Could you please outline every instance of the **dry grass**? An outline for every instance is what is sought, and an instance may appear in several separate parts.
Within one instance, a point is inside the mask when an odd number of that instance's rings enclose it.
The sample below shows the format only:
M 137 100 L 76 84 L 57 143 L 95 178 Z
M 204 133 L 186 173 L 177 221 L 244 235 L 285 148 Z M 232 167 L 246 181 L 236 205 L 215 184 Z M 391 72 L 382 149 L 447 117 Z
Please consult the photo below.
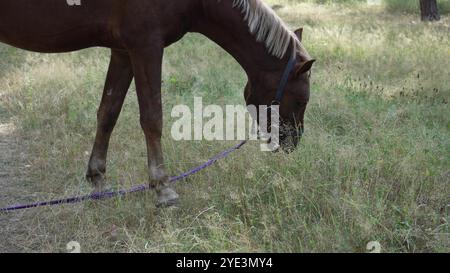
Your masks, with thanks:
M 298 151 L 290 155 L 261 153 L 254 143 L 225 161 L 179 184 L 177 188 L 183 198 L 179 209 L 156 210 L 152 192 L 109 201 L 35 210 L 23 224 L 27 229 L 14 239 L 23 251 L 64 251 L 66 243 L 73 240 L 80 241 L 83 251 L 130 252 L 221 251 L 332 252 L 363 252 L 368 241 L 379 240 L 383 251 L 401 252 L 450 251 L 449 223 L 450 185 L 450 132 L 449 17 L 436 24 L 421 24 L 416 15 L 390 14 L 380 7 L 338 5 L 326 6 L 285 1 L 267 1 L 282 6 L 277 11 L 292 27 L 305 26 L 305 46 L 319 62 L 314 69 L 312 99 L 306 117 L 307 133 Z M 32 179 L 38 189 L 36 200 L 89 192 L 83 177 L 94 135 L 96 107 L 100 99 L 109 53 L 102 49 L 92 49 L 70 54 L 46 55 L 27 53 L 2 45 L 0 49 L 0 110 L 17 124 L 23 137 L 23 147 L 30 155 Z M 216 46 L 198 35 L 190 35 L 181 42 L 167 50 L 164 68 L 164 96 L 166 117 L 166 137 L 164 143 L 168 168 L 173 175 L 196 165 L 233 143 L 199 142 L 173 142 L 169 136 L 171 106 L 181 103 L 192 104 L 193 95 L 202 96 L 204 101 L 219 104 L 243 103 L 242 94 L 245 77 L 237 63 Z M 132 87 L 112 140 L 108 161 L 108 178 L 115 188 L 144 182 L 147 176 L 143 135 L 139 126 L 135 91 Z

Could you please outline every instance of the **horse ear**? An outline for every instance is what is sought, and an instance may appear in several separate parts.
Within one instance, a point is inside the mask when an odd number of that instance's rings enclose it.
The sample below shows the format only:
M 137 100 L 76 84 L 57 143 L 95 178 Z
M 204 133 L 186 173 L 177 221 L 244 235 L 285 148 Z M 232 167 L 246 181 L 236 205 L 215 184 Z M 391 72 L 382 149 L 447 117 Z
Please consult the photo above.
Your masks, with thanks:
M 301 40 L 302 42 L 303 29 L 304 28 L 300 28 L 298 29 L 294 32 L 298 38 L 300 42 Z
M 311 70 L 312 66 L 316 61 L 315 59 L 312 59 L 301 63 L 297 65 L 296 69 L 296 73 L 295 73 L 297 77 Z

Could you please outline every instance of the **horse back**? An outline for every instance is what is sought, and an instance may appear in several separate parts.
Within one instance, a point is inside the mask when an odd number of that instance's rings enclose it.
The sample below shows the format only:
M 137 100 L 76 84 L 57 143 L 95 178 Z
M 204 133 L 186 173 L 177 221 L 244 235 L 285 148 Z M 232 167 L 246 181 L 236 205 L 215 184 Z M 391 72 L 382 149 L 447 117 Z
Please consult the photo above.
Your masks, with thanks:
M 93 46 L 108 46 L 113 44 L 112 30 L 115 11 L 120 9 L 120 2 L 127 2 L 118 0 L 98 0 L 80 1 L 82 5 L 73 5 L 69 4 L 78 1 L 64 0 L 41 0 L 37 1 L 23 0 L 2 0 L 0 3 L 0 41 L 23 49 L 39 52 L 64 52 L 76 50 Z
M 200 3 L 195 0 L 126 0 L 41 0 L 37 1 L 23 0 L 1 0 L 0 5 L 0 41 L 27 50 L 52 53 L 72 51 L 95 46 L 99 46 L 122 49 L 126 48 L 126 44 L 133 44 L 147 43 L 157 39 L 166 46 L 180 39 L 189 29 L 198 9 L 193 3 Z

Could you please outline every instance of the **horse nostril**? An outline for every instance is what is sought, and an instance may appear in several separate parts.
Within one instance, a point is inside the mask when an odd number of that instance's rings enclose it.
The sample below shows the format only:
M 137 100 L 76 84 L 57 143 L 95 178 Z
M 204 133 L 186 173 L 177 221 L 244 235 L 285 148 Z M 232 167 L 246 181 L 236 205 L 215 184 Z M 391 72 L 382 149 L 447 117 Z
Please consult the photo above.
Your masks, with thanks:
M 292 145 L 284 146 L 285 145 L 281 146 L 284 153 L 289 154 L 295 151 L 296 147 L 296 145 Z

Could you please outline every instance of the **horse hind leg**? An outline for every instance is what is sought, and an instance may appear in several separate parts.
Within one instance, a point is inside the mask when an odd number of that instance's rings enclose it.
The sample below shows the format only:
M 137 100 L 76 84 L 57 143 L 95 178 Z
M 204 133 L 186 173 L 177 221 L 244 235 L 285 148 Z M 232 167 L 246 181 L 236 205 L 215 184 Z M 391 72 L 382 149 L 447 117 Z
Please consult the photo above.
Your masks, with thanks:
M 97 192 L 104 190 L 104 177 L 106 170 L 106 162 L 109 143 L 111 135 L 122 108 L 124 100 L 133 78 L 133 73 L 129 55 L 125 52 L 112 49 L 110 62 L 101 102 L 97 114 L 97 128 L 95 140 L 89 162 L 86 176 L 87 180 L 91 182 Z

